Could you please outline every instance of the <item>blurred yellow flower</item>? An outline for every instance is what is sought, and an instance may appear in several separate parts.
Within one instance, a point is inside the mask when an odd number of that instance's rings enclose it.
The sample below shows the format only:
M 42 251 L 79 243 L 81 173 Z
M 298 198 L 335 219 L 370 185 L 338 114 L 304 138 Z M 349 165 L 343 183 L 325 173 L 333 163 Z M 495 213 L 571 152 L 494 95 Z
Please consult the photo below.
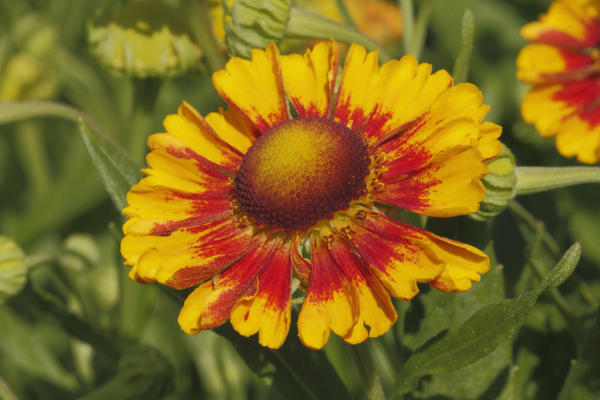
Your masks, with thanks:
M 547 13 L 540 16 L 539 20 L 525 25 L 521 31 L 523 37 L 534 43 L 522 48 L 517 60 L 518 78 L 534 86 L 523 99 L 521 109 L 523 118 L 526 122 L 534 124 L 543 137 L 556 137 L 556 147 L 563 156 L 569 157 L 576 156 L 580 162 L 592 164 L 600 160 L 600 52 L 600 0 L 557 0 L 552 3 Z

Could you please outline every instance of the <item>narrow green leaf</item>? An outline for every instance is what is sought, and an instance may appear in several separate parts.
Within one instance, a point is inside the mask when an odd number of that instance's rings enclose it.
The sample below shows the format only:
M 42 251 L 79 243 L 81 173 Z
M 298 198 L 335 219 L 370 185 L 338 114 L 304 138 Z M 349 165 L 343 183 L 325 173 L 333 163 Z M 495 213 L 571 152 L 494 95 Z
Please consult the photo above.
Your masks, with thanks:
M 462 22 L 461 41 L 461 47 L 453 68 L 453 76 L 456 84 L 466 81 L 468 74 L 470 61 L 473 48 L 475 29 L 475 21 L 473 12 L 469 9 L 465 9 Z
M 130 187 L 136 183 L 141 177 L 140 167 L 138 166 L 114 146 L 100 136 L 93 133 L 83 120 L 79 120 L 79 125 L 80 135 L 86 149 L 90 155 L 103 180 L 106 189 L 116 207 L 120 210 L 126 206 L 126 195 Z
M 562 284 L 573 272 L 581 256 L 582 251 L 582 247 L 580 243 L 576 241 L 565 253 L 554 268 L 546 274 L 536 289 L 538 295 L 545 290 L 555 288 Z
M 600 398 L 600 353 L 597 352 L 600 347 L 600 309 L 596 313 L 595 323 L 589 331 L 589 335 L 585 344 L 578 358 L 570 369 L 562 389 L 557 400 L 568 400 L 572 399 L 587 400 L 591 400 Z
M 24 253 L 15 242 L 7 237 L 0 236 L 0 306 L 9 298 L 19 293 L 25 284 L 27 276 L 27 268 L 24 262 Z
M 557 264 L 544 278 L 536 289 L 525 293 L 514 299 L 506 300 L 483 307 L 462 325 L 442 332 L 412 354 L 402 368 L 396 388 L 396 395 L 400 395 L 408 392 L 416 386 L 418 379 L 426 375 L 437 374 L 455 370 L 475 362 L 488 354 L 504 341 L 511 339 L 524 322 L 540 294 L 545 290 L 563 282 L 573 271 L 581 255 L 581 246 L 578 242 L 570 247 Z

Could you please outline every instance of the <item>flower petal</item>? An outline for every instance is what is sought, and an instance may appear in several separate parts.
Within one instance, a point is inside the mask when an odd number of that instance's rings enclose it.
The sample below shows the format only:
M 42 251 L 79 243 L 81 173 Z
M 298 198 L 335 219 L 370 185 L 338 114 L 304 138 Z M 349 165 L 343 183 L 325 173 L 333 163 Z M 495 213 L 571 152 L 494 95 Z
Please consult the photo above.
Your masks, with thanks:
M 230 108 L 226 110 L 219 108 L 219 113 L 210 113 L 205 117 L 206 121 L 211 127 L 221 137 L 241 153 L 245 154 L 248 149 L 257 137 L 261 134 L 247 117 L 235 108 Z
M 199 225 L 217 219 L 221 219 L 232 214 L 230 203 L 230 185 L 223 185 L 212 192 L 200 194 L 193 194 L 183 193 L 168 189 L 139 183 L 133 186 L 127 194 L 128 205 L 122 212 L 133 220 L 128 227 L 128 232 L 137 235 L 154 234 L 152 235 L 166 234 L 183 227 Z
M 231 171 L 235 171 L 241 162 L 242 154 L 220 138 L 217 135 L 196 110 L 185 101 L 179 108 L 177 114 L 171 114 L 166 117 L 163 123 L 167 131 L 168 135 L 183 144 L 172 150 L 186 150 L 186 155 L 198 159 L 203 158 L 211 162 Z
M 418 293 L 417 282 L 428 282 L 436 278 L 443 271 L 444 263 L 429 249 L 430 241 L 427 236 L 410 226 L 390 219 L 378 213 L 361 209 L 361 220 L 351 226 L 351 233 L 348 238 L 363 259 L 371 266 L 371 270 L 390 294 L 399 299 L 410 299 Z
M 272 127 L 289 119 L 283 88 L 281 73 L 280 56 L 277 47 L 271 43 L 264 51 L 256 49 L 252 50 L 252 60 L 247 60 L 235 57 L 229 60 L 224 70 L 219 70 L 213 74 L 213 83 L 217 91 L 225 101 L 237 108 L 249 118 L 260 132 L 264 133 Z
M 484 196 L 484 188 L 480 179 L 487 173 L 487 168 L 479 151 L 472 147 L 455 147 L 440 154 L 422 169 L 414 170 L 419 161 L 400 159 L 388 165 L 389 169 L 380 178 L 384 186 L 374 196 L 379 201 L 416 212 L 427 216 L 446 217 L 469 214 L 478 211 L 480 203 Z
M 482 125 L 479 136 L 479 143 L 478 148 L 482 155 L 484 160 L 488 160 L 497 156 L 500 152 L 502 148 L 501 141 L 497 140 L 500 136 L 502 132 L 502 127 L 494 123 L 485 121 Z
M 588 4 L 587 6 L 578 5 L 575 1 L 554 1 L 551 5 L 547 13 L 542 15 L 539 20 L 525 25 L 521 30 L 521 35 L 527 40 L 540 43 L 546 43 L 564 47 L 577 48 L 595 47 L 600 40 L 600 23 L 594 16 L 598 17 L 599 5 Z
M 186 300 L 178 318 L 179 324 L 186 333 L 193 334 L 201 330 L 215 328 L 226 322 L 230 317 L 232 309 L 238 300 L 248 294 L 254 294 L 257 286 L 257 274 L 271 255 L 275 247 L 264 243 L 264 236 L 257 239 L 248 253 L 235 264 L 222 273 L 214 280 L 209 280 L 194 290 Z
M 446 292 L 462 292 L 470 289 L 473 281 L 477 282 L 481 279 L 480 274 L 486 273 L 489 269 L 490 264 L 488 256 L 480 250 L 472 246 L 459 242 L 438 236 L 424 230 L 419 231 L 430 239 L 431 243 L 430 249 L 441 259 L 445 262 L 445 267 L 441 275 L 429 283 L 439 290 Z
M 355 291 L 341 269 L 332 257 L 326 245 L 318 235 L 314 234 L 312 238 L 312 274 L 308 290 L 298 318 L 298 333 L 301 341 L 308 347 L 315 349 L 321 349 L 328 340 L 331 331 L 340 336 L 346 335 L 356 323 L 358 312 L 358 306 Z
M 363 260 L 358 257 L 355 251 L 341 236 L 337 235 L 331 245 L 330 253 L 337 264 L 343 271 L 355 291 L 358 304 L 358 311 L 357 322 L 349 332 L 342 337 L 346 342 L 353 344 L 359 343 L 370 337 L 377 337 L 387 332 L 396 320 L 397 315 L 389 296 L 380 282 L 373 274 Z
M 317 43 L 312 50 L 306 50 L 304 56 L 297 54 L 286 55 L 281 57 L 282 74 L 285 90 L 300 117 L 307 117 L 312 116 L 327 117 L 332 101 L 339 61 L 337 46 L 335 41 Z
M 547 137 L 554 136 L 559 129 L 564 120 L 571 115 L 595 105 L 598 98 L 600 98 L 600 79 L 588 77 L 580 80 L 566 83 L 535 88 L 528 92 L 523 100 L 521 108 L 523 118 L 526 122 L 534 124 L 542 136 Z
M 431 64 L 418 64 L 415 58 L 409 55 L 405 56 L 400 61 L 391 61 L 378 68 L 377 52 L 366 53 L 365 49 L 357 45 L 353 45 L 347 55 L 334 112 L 334 119 L 356 131 L 362 131 L 372 141 L 382 139 L 417 119 L 430 107 L 434 100 L 452 84 L 452 79 L 446 71 L 440 71 L 431 75 Z
M 518 69 L 517 76 L 522 81 L 533 84 L 542 84 L 563 82 L 582 78 L 595 71 L 597 58 L 589 54 L 562 49 L 545 44 L 532 44 L 524 47 L 520 52 L 517 59 L 517 65 Z
M 278 244 L 267 260 L 263 262 L 263 266 L 259 273 L 258 280 L 258 286 L 256 292 L 248 295 L 238 301 L 231 313 L 231 323 L 235 330 L 244 336 L 250 336 L 258 332 L 260 344 L 270 348 L 279 348 L 284 342 L 289 331 L 291 316 L 291 280 L 292 270 L 290 262 L 290 242 L 282 243 L 278 240 L 272 240 Z
M 383 153 L 388 161 L 388 166 L 391 171 L 395 170 L 390 165 L 399 160 L 405 166 L 409 158 L 414 165 L 412 169 L 417 169 L 439 154 L 454 147 L 472 146 L 478 147 L 482 135 L 487 132 L 482 130 L 481 122 L 490 107 L 482 104 L 482 94 L 476 86 L 464 83 L 453 87 L 447 90 L 436 99 L 428 112 L 423 115 L 404 132 L 400 135 L 384 142 L 378 146 L 371 147 L 370 151 Z M 487 158 L 497 155 L 501 146 L 499 141 L 488 134 L 486 140 L 490 142 L 487 147 Z M 493 149 L 497 149 L 497 153 L 491 153 Z
M 296 234 L 292 239 L 292 243 L 290 251 L 290 257 L 292 266 L 296 276 L 300 279 L 302 289 L 307 290 L 310 279 L 311 273 L 311 266 L 309 260 L 305 259 L 300 253 L 300 246 L 302 245 L 302 241 L 303 237 L 299 234 Z
M 125 264 L 133 267 L 130 273 L 130 278 L 145 282 L 158 282 L 178 289 L 193 286 L 216 274 L 237 260 L 247 252 L 253 241 L 253 231 L 251 227 L 240 226 L 234 217 L 194 227 L 179 229 L 165 236 L 144 235 L 140 236 L 129 233 L 129 225 L 123 227 L 128 230 L 121 243 L 121 252 L 125 260 Z
M 559 129 L 556 139 L 556 146 L 558 150 L 563 156 L 568 157 L 576 156 L 579 162 L 590 164 L 594 164 L 600 160 L 600 106 L 597 105 L 567 119 Z

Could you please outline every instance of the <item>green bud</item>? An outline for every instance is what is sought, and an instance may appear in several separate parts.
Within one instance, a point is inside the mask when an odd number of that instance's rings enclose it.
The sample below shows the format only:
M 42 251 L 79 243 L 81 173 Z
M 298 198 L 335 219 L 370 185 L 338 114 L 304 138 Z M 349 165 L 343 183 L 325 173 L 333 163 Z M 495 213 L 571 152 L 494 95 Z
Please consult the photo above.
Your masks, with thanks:
M 283 38 L 290 16 L 291 0 L 260 1 L 256 0 L 223 0 L 224 15 L 225 41 L 226 47 L 230 55 L 249 58 L 251 48 L 264 48 L 271 42 L 277 43 Z
M 0 236 L 0 304 L 2 304 L 9 298 L 19 293 L 26 283 L 27 273 L 27 267 L 24 262 L 25 257 L 23 252 L 14 241 L 5 236 Z
M 158 0 L 149 0 L 132 3 L 117 17 L 107 21 L 108 17 L 101 13 L 88 24 L 88 40 L 91 51 L 105 67 L 116 73 L 122 73 L 140 78 L 180 75 L 190 70 L 197 68 L 202 54 L 201 49 L 192 41 L 192 34 L 186 22 L 187 16 L 183 10 L 171 7 Z
M 485 188 L 485 196 L 481 204 L 478 212 L 470 215 L 475 219 L 482 220 L 491 218 L 497 215 L 504 210 L 510 201 L 514 198 L 516 193 L 515 189 L 517 180 L 515 172 L 515 160 L 511 151 L 503 144 L 500 154 L 496 157 L 486 162 L 488 169 L 488 173 L 483 177 L 482 182 Z

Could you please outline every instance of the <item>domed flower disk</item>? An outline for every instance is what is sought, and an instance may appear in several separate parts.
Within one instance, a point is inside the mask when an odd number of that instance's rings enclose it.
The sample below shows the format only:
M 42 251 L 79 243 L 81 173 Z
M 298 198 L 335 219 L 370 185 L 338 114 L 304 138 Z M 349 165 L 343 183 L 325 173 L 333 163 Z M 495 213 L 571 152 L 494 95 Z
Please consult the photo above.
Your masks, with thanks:
M 579 162 L 591 164 L 600 161 L 600 0 L 558 0 L 553 2 L 547 13 L 541 16 L 539 20 L 523 26 L 521 33 L 524 38 L 533 42 L 522 49 L 517 60 L 518 78 L 533 85 L 522 102 L 522 116 L 525 121 L 534 124 L 543 137 L 556 137 L 556 147 L 561 154 L 566 157 L 576 156 Z
M 489 269 L 489 258 L 480 250 L 389 218 L 385 212 L 395 207 L 428 216 L 448 217 L 476 212 L 484 195 L 481 179 L 486 172 L 485 162 L 500 152 L 500 126 L 482 121 L 488 110 L 478 89 L 470 84 L 455 85 L 447 71 L 431 72 L 431 64 L 419 64 L 411 55 L 379 66 L 376 52 L 368 53 L 358 45 L 350 46 L 339 83 L 336 88 L 339 60 L 335 41 L 320 43 L 303 55 L 280 55 L 275 46 L 253 51 L 251 60 L 234 58 L 212 77 L 215 86 L 230 108 L 202 116 L 184 101 L 176 114 L 165 117 L 166 132 L 149 136 L 146 176 L 129 191 L 121 250 L 132 278 L 142 282 L 158 282 L 177 289 L 196 287 L 186 300 L 178 319 L 183 331 L 193 333 L 229 322 L 243 336 L 257 335 L 262 345 L 277 349 L 284 343 L 290 327 L 292 281 L 298 279 L 305 296 L 297 321 L 300 340 L 311 349 L 324 347 L 332 330 L 350 344 L 386 333 L 397 317 L 389 296 L 409 300 L 418 293 L 418 283 L 427 283 L 444 292 L 464 292 Z

